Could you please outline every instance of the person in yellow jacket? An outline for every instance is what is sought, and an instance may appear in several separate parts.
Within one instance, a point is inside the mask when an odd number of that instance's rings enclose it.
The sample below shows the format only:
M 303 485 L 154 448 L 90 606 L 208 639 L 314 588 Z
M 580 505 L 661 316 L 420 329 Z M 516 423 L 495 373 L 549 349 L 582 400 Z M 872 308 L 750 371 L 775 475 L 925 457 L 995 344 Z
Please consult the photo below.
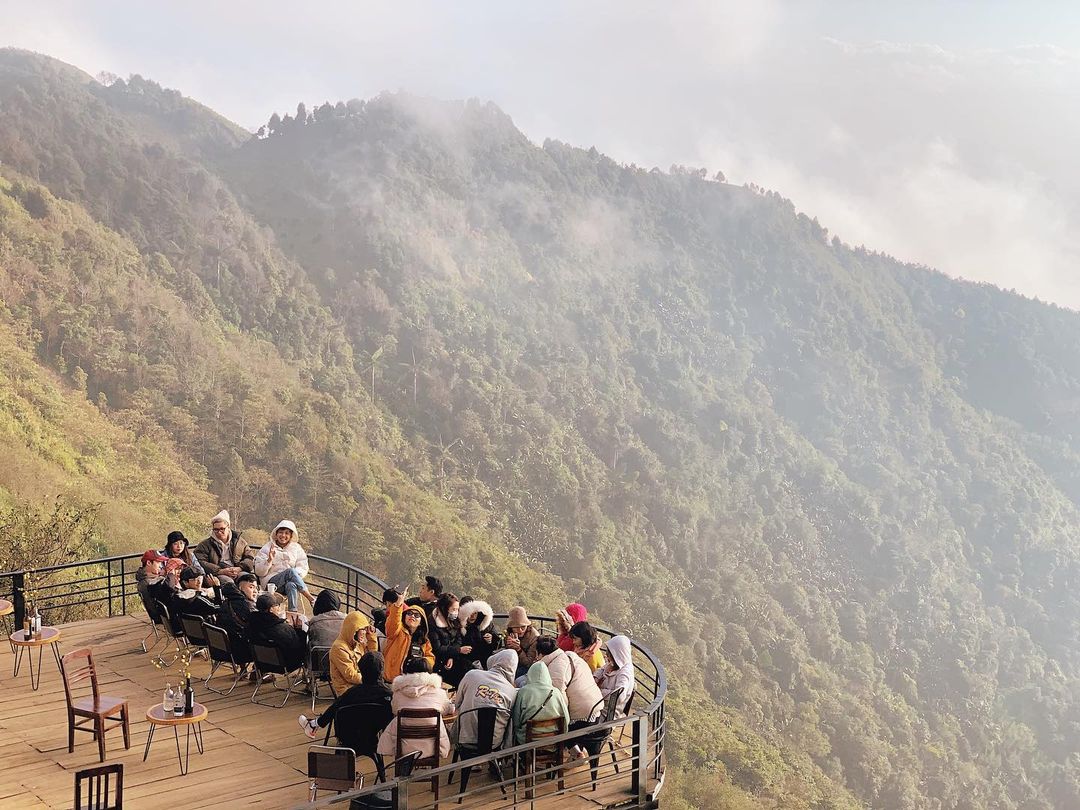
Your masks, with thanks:
M 358 611 L 353 611 L 346 615 L 338 636 L 331 646 L 329 656 L 329 665 L 331 684 L 336 695 L 340 696 L 351 687 L 362 682 L 361 674 L 358 665 L 360 659 L 367 651 L 377 651 L 378 644 L 375 629 L 366 616 Z
M 385 680 L 392 681 L 403 672 L 405 662 L 412 658 L 426 658 L 431 672 L 435 663 L 435 657 L 428 636 L 426 616 L 422 607 L 406 605 L 404 600 L 408 592 L 399 594 L 393 589 L 389 589 L 383 593 L 383 600 L 387 607 L 387 613 L 385 629 L 386 640 L 384 655 L 386 663 L 384 675 Z

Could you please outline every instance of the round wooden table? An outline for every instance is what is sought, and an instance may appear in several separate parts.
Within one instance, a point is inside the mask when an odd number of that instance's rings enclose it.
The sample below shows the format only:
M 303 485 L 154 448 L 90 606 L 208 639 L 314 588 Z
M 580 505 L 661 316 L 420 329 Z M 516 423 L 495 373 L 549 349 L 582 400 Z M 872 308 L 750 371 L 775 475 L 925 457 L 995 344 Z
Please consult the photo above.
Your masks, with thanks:
M 186 775 L 188 770 L 190 747 L 190 740 L 193 730 L 199 754 L 204 752 L 201 728 L 201 722 L 207 718 L 208 712 L 206 706 L 196 702 L 193 708 L 193 714 L 176 716 L 171 712 L 166 713 L 163 704 L 157 704 L 149 708 L 146 713 L 146 718 L 150 725 L 150 730 L 144 751 L 143 762 L 147 759 L 155 731 L 158 726 L 173 726 L 175 740 L 181 775 Z M 184 751 L 181 755 L 178 730 L 180 726 L 185 726 L 186 731 Z
M 9 640 L 16 655 L 14 664 L 13 675 L 17 677 L 25 650 L 29 665 L 32 689 L 36 691 L 39 687 L 42 667 L 42 654 L 45 646 L 50 646 L 54 654 L 58 669 L 62 672 L 61 658 L 59 648 L 59 641 L 62 633 L 58 628 L 43 626 L 39 637 L 32 636 L 28 638 L 25 630 L 19 630 L 10 634 Z M 38 655 L 37 669 L 35 673 L 33 658 L 33 650 L 36 646 Z
M 0 619 L 2 622 L 6 633 L 10 635 L 11 629 L 10 621 L 9 617 L 13 614 L 14 610 L 13 604 L 10 600 L 0 599 Z M 14 646 L 12 646 L 12 651 L 14 652 Z

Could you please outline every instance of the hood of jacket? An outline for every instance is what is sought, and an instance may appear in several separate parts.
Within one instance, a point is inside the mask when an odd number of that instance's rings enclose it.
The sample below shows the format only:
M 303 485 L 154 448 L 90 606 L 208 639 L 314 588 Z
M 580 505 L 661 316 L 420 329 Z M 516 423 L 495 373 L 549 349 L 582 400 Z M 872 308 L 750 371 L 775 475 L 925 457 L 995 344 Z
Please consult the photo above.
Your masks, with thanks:
M 547 665 L 538 661 L 530 666 L 526 678 L 526 685 L 532 685 L 548 689 L 552 688 L 552 680 Z
M 583 604 L 577 603 L 572 603 L 566 606 L 565 610 L 572 620 L 573 623 L 575 623 L 588 620 L 588 610 Z
M 370 622 L 367 616 L 358 611 L 353 611 L 345 616 L 341 629 L 338 636 L 338 640 L 351 648 L 355 646 L 358 642 L 354 638 L 357 632 L 369 626 Z
M 487 658 L 486 667 L 489 671 L 496 672 L 505 677 L 508 683 L 512 685 L 515 679 L 516 668 L 518 664 L 518 656 L 516 651 L 509 649 L 502 649 Z M 550 675 L 548 679 L 550 681 Z
M 299 535 L 294 522 L 290 520 L 281 520 L 270 533 L 270 541 L 275 543 L 275 535 L 277 530 L 281 528 L 285 528 L 292 531 L 292 535 L 291 542 L 299 542 Z
M 469 618 L 475 614 L 480 613 L 484 617 L 478 621 L 478 626 L 481 631 L 487 630 L 492 623 L 493 615 L 493 609 L 488 603 L 480 600 L 474 600 L 459 607 L 458 621 L 463 633 L 467 628 Z
M 430 693 L 437 690 L 442 692 L 442 680 L 439 675 L 432 673 L 411 673 L 397 676 L 392 683 L 391 688 L 394 693 L 399 693 L 411 698 L 417 698 L 424 694 Z
M 335 592 L 329 589 L 324 589 L 318 595 L 315 600 L 313 607 L 313 615 L 317 616 L 321 614 L 341 610 L 340 600 Z
M 632 664 L 631 646 L 630 641 L 625 635 L 619 635 L 611 638 L 607 641 L 606 646 L 614 662 L 620 669 Z

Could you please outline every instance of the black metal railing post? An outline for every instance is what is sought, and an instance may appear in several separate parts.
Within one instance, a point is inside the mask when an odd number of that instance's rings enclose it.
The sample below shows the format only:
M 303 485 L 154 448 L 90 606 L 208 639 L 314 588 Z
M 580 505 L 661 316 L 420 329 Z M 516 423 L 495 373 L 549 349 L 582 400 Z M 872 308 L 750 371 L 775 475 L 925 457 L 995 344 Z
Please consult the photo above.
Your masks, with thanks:
M 113 607 L 113 584 L 112 563 L 110 560 L 107 564 L 107 592 L 108 598 L 107 602 L 108 606 L 108 614 L 110 618 L 114 616 Z
M 636 717 L 632 726 L 632 762 L 631 793 L 635 795 L 638 807 L 645 807 L 647 799 L 649 758 L 648 753 L 649 726 L 647 713 Z
M 14 611 L 13 620 L 14 624 L 12 629 L 17 630 L 22 628 L 24 619 L 26 614 L 25 587 L 25 571 L 20 570 L 12 573 L 12 599 Z
M 121 607 L 121 611 L 123 615 L 127 615 L 126 606 L 126 588 L 124 559 L 119 560 L 120 570 L 120 585 Z

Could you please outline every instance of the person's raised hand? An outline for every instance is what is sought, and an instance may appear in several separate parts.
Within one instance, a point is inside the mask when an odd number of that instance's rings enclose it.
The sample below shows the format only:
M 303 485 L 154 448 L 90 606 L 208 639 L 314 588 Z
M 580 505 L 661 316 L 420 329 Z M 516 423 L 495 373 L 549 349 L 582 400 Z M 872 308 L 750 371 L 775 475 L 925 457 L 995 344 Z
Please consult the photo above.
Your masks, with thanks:
M 460 648 L 460 652 L 465 655 L 471 654 L 473 647 L 469 645 L 465 645 Z

